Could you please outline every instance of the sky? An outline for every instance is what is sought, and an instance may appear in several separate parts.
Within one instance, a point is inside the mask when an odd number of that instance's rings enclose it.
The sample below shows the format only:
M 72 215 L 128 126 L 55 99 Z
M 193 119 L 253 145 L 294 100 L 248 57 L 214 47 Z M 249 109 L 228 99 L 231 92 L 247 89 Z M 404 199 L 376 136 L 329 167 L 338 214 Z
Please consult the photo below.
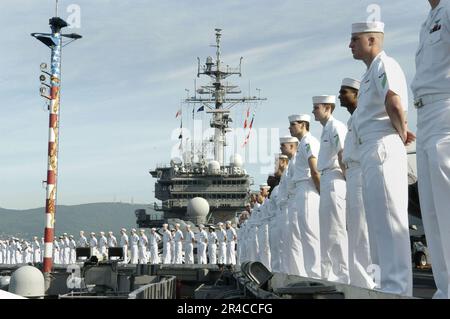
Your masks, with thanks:
M 267 101 L 250 106 L 255 115 L 253 133 L 247 146 L 243 149 L 241 140 L 236 139 L 234 151 L 243 154 L 247 171 L 253 176 L 255 190 L 266 178 L 272 167 L 268 161 L 278 150 L 273 138 L 289 134 L 287 115 L 312 112 L 311 97 L 315 95 L 337 94 L 343 77 L 360 78 L 365 70 L 364 63 L 354 60 L 348 47 L 352 22 L 361 22 L 377 16 L 385 23 L 385 51 L 399 62 L 410 85 L 415 72 L 414 60 L 420 26 L 429 12 L 428 1 L 392 0 L 375 1 L 355 0 L 230 0 L 222 1 L 200 0 L 193 1 L 169 0 L 59 0 L 59 16 L 72 25 L 62 33 L 79 33 L 84 37 L 63 48 L 58 187 L 57 204 L 69 205 L 97 202 L 130 202 L 148 204 L 154 202 L 154 180 L 148 172 L 157 165 L 167 163 L 178 149 L 180 118 L 175 118 L 176 112 L 183 107 L 183 126 L 192 128 L 192 106 L 180 103 L 188 94 L 192 95 L 197 72 L 197 56 L 204 62 L 207 56 L 214 56 L 214 28 L 222 28 L 222 55 L 226 65 L 237 66 L 242 55 L 242 77 L 229 78 L 230 82 L 239 85 L 245 95 L 266 97 Z M 25 209 L 44 206 L 46 194 L 42 182 L 47 178 L 48 113 L 44 99 L 39 96 L 40 62 L 49 62 L 50 50 L 29 35 L 33 32 L 49 32 L 48 19 L 55 14 L 55 0 L 1 0 L 0 5 L 0 25 L 3 36 L 0 47 L 0 208 Z M 232 115 L 235 127 L 241 129 L 247 106 L 235 106 Z M 416 131 L 416 116 L 410 91 L 408 116 L 410 128 Z M 333 116 L 345 123 L 348 118 L 347 110 L 337 107 Z M 311 124 L 311 133 L 319 138 L 322 127 L 317 121 Z M 203 131 L 207 126 L 208 120 L 204 112 L 195 112 L 196 121 L 203 120 Z M 197 86 L 208 83 L 207 79 L 196 79 Z

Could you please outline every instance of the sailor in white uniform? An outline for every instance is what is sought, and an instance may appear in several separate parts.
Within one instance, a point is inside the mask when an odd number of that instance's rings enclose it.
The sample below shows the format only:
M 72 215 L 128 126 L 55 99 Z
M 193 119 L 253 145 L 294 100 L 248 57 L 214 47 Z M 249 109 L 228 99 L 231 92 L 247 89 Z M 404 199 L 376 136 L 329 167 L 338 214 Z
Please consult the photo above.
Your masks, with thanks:
M 163 236 L 162 238 L 163 242 L 163 250 L 162 263 L 165 264 L 170 264 L 171 262 L 171 242 L 173 239 L 171 233 L 168 229 L 168 225 L 169 224 L 165 223 L 162 230 Z
M 53 243 L 53 263 L 56 264 L 60 264 L 60 249 L 57 237 L 55 237 Z
M 69 251 L 70 249 L 69 255 L 69 259 L 68 263 L 71 264 L 77 263 L 76 262 L 76 243 L 73 235 L 69 235 Z
M 320 225 L 321 275 L 323 279 L 347 284 L 349 283 L 348 262 L 348 243 L 346 227 L 346 186 L 343 171 L 339 164 L 339 160 L 342 156 L 343 147 L 347 130 L 346 125 L 335 119 L 332 115 L 335 107 L 336 97 L 332 95 L 322 95 L 312 97 L 314 119 L 320 122 L 323 127 L 320 142 L 320 148 L 317 166 L 321 173 L 320 184 L 320 205 L 319 209 Z
M 347 223 L 349 258 L 349 270 L 350 284 L 359 287 L 371 289 L 375 286 L 374 281 L 368 271 L 372 262 L 366 216 L 364 208 L 362 189 L 362 176 L 359 158 L 358 146 L 352 126 L 352 119 L 351 115 L 347 123 L 348 132 L 345 140 L 342 160 L 345 167 L 346 185 L 346 201 Z M 357 98 L 360 82 L 357 80 L 349 78 L 344 78 L 342 82 L 338 97 L 340 101 L 341 106 L 347 108 L 350 114 L 353 114 L 357 106 Z
M 208 254 L 209 264 L 217 264 L 217 235 L 215 231 L 215 227 L 211 225 L 210 227 L 209 225 L 208 244 Z
M 299 139 L 299 143 L 296 156 L 293 175 L 288 187 L 292 189 L 295 195 L 291 200 L 296 204 L 291 206 L 295 209 L 291 212 L 295 214 L 290 225 L 293 234 L 295 234 L 302 247 L 303 255 L 303 260 L 297 261 L 302 263 L 307 277 L 321 279 L 320 232 L 319 213 L 320 195 L 319 197 L 320 184 L 320 173 L 317 167 L 317 162 L 320 146 L 319 141 L 310 133 L 309 128 L 311 119 L 310 115 L 304 114 L 289 116 L 290 127 L 289 127 L 291 135 Z
M 191 231 L 191 227 L 188 223 L 186 226 L 186 230 L 184 238 L 184 250 L 185 256 L 184 254 L 185 260 L 185 264 L 193 264 L 194 262 L 194 258 L 193 249 L 195 241 L 195 236 L 193 232 Z
M 158 244 L 161 240 L 161 236 L 156 232 L 156 228 L 151 228 L 151 232 L 149 236 L 149 243 L 150 261 L 149 259 L 150 264 L 159 264 L 160 262 L 158 254 Z
M 113 247 L 117 247 L 118 245 L 117 240 L 113 233 L 113 231 L 109 231 L 108 234 L 108 248 Z
M 297 216 L 292 214 L 295 210 L 295 203 L 292 199 L 295 195 L 293 189 L 289 187 L 294 171 L 295 161 L 299 140 L 295 137 L 290 136 L 280 137 L 280 149 L 282 154 L 288 156 L 289 160 L 288 166 L 280 180 L 280 190 L 278 194 L 280 198 L 280 210 L 279 223 L 282 244 L 280 245 L 281 267 L 281 272 L 287 274 L 305 276 L 306 274 L 303 264 L 303 253 L 301 244 L 299 240 L 298 232 L 294 234 L 290 225 L 293 219 Z
M 80 233 L 80 237 L 77 243 L 77 247 L 83 247 L 81 248 L 88 247 L 88 241 L 86 237 L 84 235 L 84 231 L 82 230 L 78 233 Z
M 133 264 L 138 264 L 139 258 L 139 254 L 138 249 L 139 239 L 140 239 L 136 232 L 136 229 L 133 228 L 131 231 L 131 235 L 129 239 L 130 249 L 130 263 Z
M 107 256 L 107 250 L 108 240 L 106 237 L 104 232 L 102 230 L 100 233 L 100 237 L 98 241 L 98 246 L 99 252 L 103 258 L 104 257 L 106 260 Z
M 359 149 L 363 180 L 363 196 L 369 231 L 371 242 L 377 252 L 378 262 L 380 269 L 381 291 L 406 295 L 412 295 L 412 269 L 408 220 L 408 196 L 407 157 L 405 147 L 415 136 L 408 132 L 406 117 L 408 102 L 407 87 L 404 74 L 398 63 L 383 51 L 384 27 L 383 22 L 363 22 L 352 24 L 352 33 L 350 45 L 354 59 L 361 60 L 367 65 L 367 72 L 362 76 L 358 99 L 358 106 L 352 117 L 353 124 Z
M 127 233 L 125 228 L 122 228 L 121 230 L 120 247 L 122 247 L 123 253 L 123 263 L 127 264 L 128 262 L 128 251 L 129 241 Z
M 259 210 L 259 219 L 257 235 L 259 255 L 259 260 L 266 268 L 270 270 L 271 268 L 270 261 L 271 263 L 271 255 L 269 239 L 269 228 L 270 212 L 269 214 L 270 199 L 268 199 L 270 187 L 267 183 L 260 184 L 260 190 L 261 206 Z
M 235 256 L 236 251 L 236 247 L 237 235 L 235 230 L 232 226 L 231 221 L 226 221 L 226 233 L 227 247 L 226 245 L 227 252 L 226 250 L 227 255 L 226 260 L 227 258 L 227 264 L 231 265 L 235 265 L 236 263 L 236 254 Z
M 224 223 L 220 222 L 216 225 L 218 226 L 217 232 L 218 246 L 218 259 L 217 263 L 220 265 L 226 264 L 227 263 L 226 254 L 226 232 L 223 227 L 223 224 Z
M 450 63 L 450 0 L 429 0 L 431 9 L 426 20 L 421 26 L 419 47 L 416 53 L 416 74 L 411 86 L 417 111 L 417 140 L 416 149 L 419 193 L 422 216 L 428 247 L 430 251 L 434 278 L 437 290 L 433 297 L 450 299 L 450 216 L 449 212 L 450 202 Z
M 174 240 L 174 259 L 173 263 L 176 264 L 182 264 L 182 243 L 184 239 L 184 235 L 180 229 L 180 224 L 177 223 L 175 226 L 175 232 L 173 236 Z
M 281 178 L 287 168 L 289 159 L 286 155 L 280 154 L 278 157 L 278 165 L 277 170 L 274 175 L 280 179 L 279 184 L 275 186 L 270 195 L 270 201 L 271 205 L 270 210 L 271 218 L 269 222 L 269 238 L 271 254 L 271 268 L 272 272 L 281 272 L 281 256 L 280 252 L 281 248 L 281 233 L 285 230 L 280 227 L 279 222 L 281 212 L 280 209 L 280 197 L 279 193 L 281 188 Z
M 33 263 L 39 263 L 41 260 L 41 255 L 40 244 L 37 236 L 34 236 L 33 239 L 32 243 L 33 259 Z
M 206 252 L 208 241 L 208 235 L 205 230 L 204 224 L 200 224 L 199 227 L 199 232 L 197 235 L 197 256 L 198 264 L 207 264 L 207 257 Z
M 91 250 L 91 255 L 93 256 L 97 254 L 97 249 L 98 241 L 96 237 L 95 236 L 95 232 L 91 232 L 90 235 L 89 246 Z
M 140 235 L 138 243 L 138 260 L 139 264 L 147 264 L 148 260 L 148 256 L 147 249 L 149 242 L 147 237 L 145 233 L 145 229 L 140 229 Z

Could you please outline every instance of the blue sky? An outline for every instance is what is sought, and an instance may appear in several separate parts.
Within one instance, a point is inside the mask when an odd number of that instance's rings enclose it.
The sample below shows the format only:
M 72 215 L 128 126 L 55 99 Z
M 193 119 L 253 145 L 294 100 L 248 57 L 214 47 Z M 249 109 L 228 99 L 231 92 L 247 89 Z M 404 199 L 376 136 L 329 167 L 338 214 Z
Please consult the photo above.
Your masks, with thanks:
M 94 0 L 60 0 L 60 17 L 67 19 L 70 14 L 65 11 L 70 4 L 80 5 L 80 28 L 66 29 L 66 33 L 76 32 L 83 35 L 83 39 L 63 48 L 58 203 L 67 205 L 92 202 L 115 201 L 142 203 L 153 203 L 154 181 L 148 173 L 158 163 L 168 162 L 177 139 L 170 138 L 180 122 L 174 117 L 186 93 L 185 88 L 192 90 L 197 68 L 196 58 L 214 54 L 214 27 L 223 28 L 222 51 L 225 62 L 231 66 L 237 65 L 243 55 L 243 76 L 235 81 L 247 93 L 248 87 L 261 89 L 261 95 L 269 99 L 257 107 L 253 130 L 279 128 L 279 136 L 288 134 L 287 116 L 292 113 L 311 113 L 311 95 L 337 94 L 342 77 L 360 77 L 364 72 L 362 61 L 354 61 L 348 48 L 351 22 L 366 21 L 369 14 L 366 10 L 371 3 L 381 7 L 381 20 L 386 23 L 385 48 L 387 54 L 396 58 L 403 68 L 409 85 L 414 75 L 414 59 L 420 25 L 429 11 L 428 1 L 300 0 L 194 1 Z M 0 24 L 3 36 L 0 52 L 0 207 L 18 209 L 40 207 L 45 203 L 45 190 L 41 185 L 46 176 L 47 164 L 48 113 L 39 92 L 39 63 L 49 61 L 50 50 L 29 35 L 33 32 L 49 32 L 48 19 L 54 14 L 54 0 L 1 0 L 0 5 Z M 250 163 L 246 167 L 258 186 L 268 176 L 261 173 L 260 163 Z M 239 127 L 243 120 L 244 107 L 237 107 L 234 114 L 235 122 Z M 410 105 L 409 119 L 411 128 L 415 131 L 416 119 L 414 108 Z M 335 117 L 346 123 L 348 115 L 344 109 L 335 110 Z M 320 136 L 321 126 L 316 122 L 312 124 L 312 134 Z M 208 83 L 199 79 L 200 84 Z

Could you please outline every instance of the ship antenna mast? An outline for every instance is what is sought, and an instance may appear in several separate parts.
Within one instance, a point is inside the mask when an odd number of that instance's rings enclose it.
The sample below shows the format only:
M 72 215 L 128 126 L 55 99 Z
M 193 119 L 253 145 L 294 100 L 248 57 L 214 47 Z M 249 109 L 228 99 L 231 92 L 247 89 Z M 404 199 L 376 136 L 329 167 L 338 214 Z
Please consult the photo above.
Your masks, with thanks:
M 221 67 L 221 53 L 220 48 L 221 33 L 222 29 L 216 28 L 215 30 L 216 44 L 211 46 L 216 47 L 216 60 L 214 64 L 212 57 L 207 57 L 205 65 L 200 66 L 200 58 L 197 58 L 198 62 L 198 71 L 197 76 L 206 75 L 212 79 L 212 85 L 206 85 L 195 91 L 201 95 L 210 95 L 206 98 L 196 96 L 186 99 L 186 103 L 195 103 L 202 104 L 206 109 L 205 111 L 213 116 L 210 125 L 214 130 L 214 135 L 211 140 L 214 146 L 214 160 L 218 162 L 222 166 L 224 166 L 224 149 L 226 145 L 226 134 L 229 130 L 229 123 L 233 121 L 230 116 L 230 109 L 239 103 L 250 103 L 267 99 L 254 96 L 234 98 L 227 97 L 227 95 L 236 94 L 242 93 L 238 86 L 234 85 L 223 84 L 222 81 L 232 75 L 237 75 L 242 76 L 241 72 L 242 58 L 241 56 L 238 68 L 227 68 L 225 69 Z
M 49 22 L 51 29 L 51 33 L 32 33 L 31 35 L 51 49 L 51 64 L 49 70 L 46 63 L 41 63 L 40 67 L 41 69 L 40 81 L 41 81 L 40 93 L 42 97 L 49 101 L 48 107 L 49 113 L 48 158 L 46 189 L 45 219 L 43 268 L 46 292 L 50 285 L 53 262 L 52 254 L 53 248 L 57 188 L 58 166 L 59 134 L 60 89 L 61 81 L 61 55 L 63 44 L 63 37 L 70 39 L 66 45 L 82 37 L 76 33 L 66 34 L 62 34 L 61 30 L 68 26 L 67 22 L 57 16 L 58 12 L 58 0 L 56 0 L 56 16 L 50 19 Z

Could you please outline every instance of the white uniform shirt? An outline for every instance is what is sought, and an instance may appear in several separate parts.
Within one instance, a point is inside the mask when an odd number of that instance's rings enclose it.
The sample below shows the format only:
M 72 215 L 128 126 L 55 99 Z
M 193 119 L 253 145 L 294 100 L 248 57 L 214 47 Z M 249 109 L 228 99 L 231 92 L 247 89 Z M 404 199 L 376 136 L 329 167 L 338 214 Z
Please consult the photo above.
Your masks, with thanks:
M 148 244 L 148 239 L 146 235 L 144 234 L 142 234 L 139 239 L 139 246 L 142 247 L 146 247 Z
M 163 242 L 166 243 L 170 242 L 172 240 L 172 236 L 170 231 L 167 228 L 165 231 L 164 229 L 163 236 Z
M 86 247 L 88 246 L 88 242 L 86 237 L 85 236 L 81 236 L 78 241 L 78 247 Z
M 115 236 L 111 235 L 112 236 L 108 237 L 108 247 L 116 247 L 117 245 L 117 240 Z
M 216 232 L 213 231 L 208 234 L 208 244 L 209 246 L 216 245 L 217 237 L 217 236 Z
M 347 133 L 347 129 L 345 125 L 341 122 L 337 120 L 331 115 L 326 124 L 323 128 L 321 136 L 320 145 L 320 149 L 318 159 L 318 170 L 321 171 L 331 169 L 339 168 L 338 156 L 338 152 L 342 150 L 344 145 L 345 138 Z
M 237 234 L 234 228 L 232 227 L 230 227 L 230 228 L 226 230 L 227 240 L 227 242 L 236 241 L 237 237 Z
M 205 230 L 203 230 L 198 233 L 198 241 L 202 243 L 206 243 L 207 241 L 208 236 Z
M 121 247 L 125 247 L 123 246 L 128 245 L 128 238 L 127 234 L 123 234 L 121 237 L 120 244 Z
M 188 231 L 186 231 L 185 241 L 187 244 L 192 243 L 192 239 L 195 239 L 194 233 L 190 230 Z
M 150 233 L 149 238 L 149 245 L 152 246 L 157 246 L 158 242 L 161 240 L 161 236 L 155 232 L 156 233 Z
M 137 234 L 132 234 L 131 237 L 130 242 L 131 246 L 137 245 L 139 241 L 140 238 L 139 237 Z
M 97 237 L 91 237 L 89 243 L 90 247 L 93 248 L 91 247 L 96 247 L 98 242 L 96 238 Z
M 226 231 L 223 229 L 219 229 L 217 232 L 217 238 L 219 243 L 221 243 L 225 242 L 226 236 Z
M 175 233 L 174 237 L 174 241 L 177 242 L 181 242 L 184 238 L 183 234 L 181 230 L 177 230 Z
M 359 163 L 360 159 L 360 156 L 356 141 L 356 138 L 353 126 L 352 115 L 347 122 L 348 132 L 345 139 L 344 145 L 343 156 L 342 160 L 346 164 L 353 162 Z
M 308 158 L 313 157 L 318 158 L 320 144 L 318 140 L 308 132 L 301 140 L 299 144 L 296 156 L 292 181 L 296 182 L 304 180 L 308 180 L 311 176 Z
M 438 6 L 430 11 L 426 21 L 421 26 L 419 45 L 416 54 L 416 73 L 411 86 L 415 99 L 428 94 L 450 94 L 450 0 L 441 0 Z
M 385 101 L 388 91 L 391 90 L 400 97 L 405 112 L 408 108 L 408 99 L 407 86 L 405 76 L 399 64 L 393 58 L 388 57 L 383 50 L 377 55 L 364 75 L 361 81 L 360 89 L 358 95 L 358 107 L 353 114 L 353 122 L 358 143 L 362 143 L 367 135 L 374 133 L 393 134 L 397 133 L 392 125 L 385 108 Z

